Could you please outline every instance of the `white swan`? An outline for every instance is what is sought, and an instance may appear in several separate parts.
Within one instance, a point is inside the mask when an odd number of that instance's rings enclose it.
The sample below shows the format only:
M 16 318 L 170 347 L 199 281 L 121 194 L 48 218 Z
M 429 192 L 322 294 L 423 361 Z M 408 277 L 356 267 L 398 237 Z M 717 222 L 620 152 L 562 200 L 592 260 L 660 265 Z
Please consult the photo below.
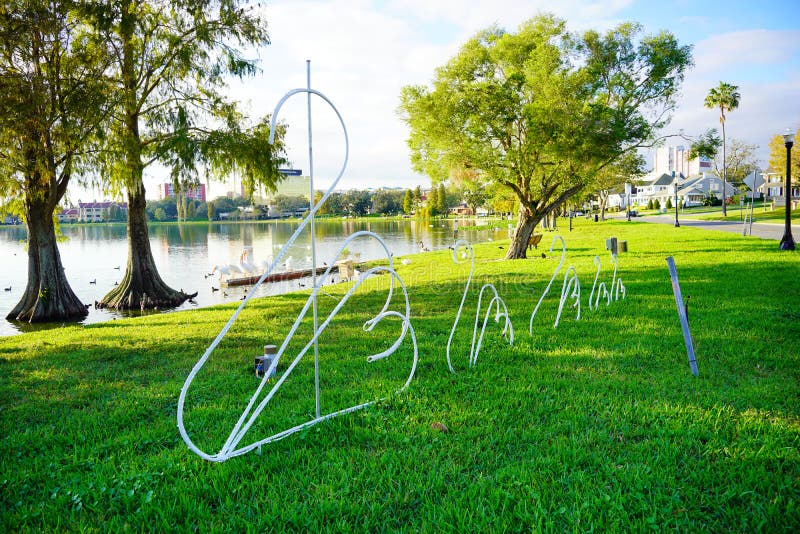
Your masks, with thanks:
M 212 270 L 210 274 L 219 273 L 221 277 L 222 275 L 229 276 L 233 274 L 238 274 L 242 272 L 238 266 L 231 264 L 227 264 L 225 265 L 215 265 Z
M 239 265 L 242 270 L 246 273 L 252 274 L 256 274 L 258 271 L 258 267 L 252 263 L 248 262 L 248 252 L 245 248 L 240 255 L 240 261 Z

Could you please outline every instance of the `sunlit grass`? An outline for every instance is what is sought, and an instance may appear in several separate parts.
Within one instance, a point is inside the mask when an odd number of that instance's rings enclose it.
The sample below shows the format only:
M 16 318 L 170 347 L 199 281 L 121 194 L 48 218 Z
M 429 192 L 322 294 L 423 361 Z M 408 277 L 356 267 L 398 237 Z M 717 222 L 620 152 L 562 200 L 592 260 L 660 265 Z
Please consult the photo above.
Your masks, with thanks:
M 785 222 L 786 212 L 785 208 L 780 208 L 765 210 L 761 207 L 755 206 L 752 214 L 753 222 L 776 223 L 781 223 Z M 729 208 L 727 217 L 722 217 L 721 212 L 711 214 L 699 215 L 698 218 L 704 220 L 717 220 L 722 221 L 729 220 L 741 220 L 742 216 L 747 216 L 748 212 L 746 208 L 741 211 L 738 206 L 733 209 Z M 800 220 L 800 210 L 795 209 L 790 212 L 791 220 Z
M 565 268 L 573 264 L 581 277 L 581 320 L 566 306 L 558 329 L 553 328 L 564 271 L 557 277 L 528 334 L 529 316 L 561 256 L 550 252 L 551 232 L 527 260 L 503 262 L 504 241 L 476 245 L 476 275 L 451 352 L 458 376 L 447 372 L 445 348 L 469 268 L 465 261 L 453 264 L 448 250 L 412 256 L 410 265 L 396 265 L 408 288 L 421 358 L 409 390 L 393 395 L 408 375 L 412 354 L 409 343 L 388 359 L 367 365 L 365 357 L 390 345 L 401 325 L 391 320 L 367 334 L 360 326 L 383 306 L 389 277 L 370 279 L 320 338 L 322 412 L 385 397 L 367 410 L 340 417 L 223 464 L 210 464 L 194 456 L 181 441 L 175 422 L 178 393 L 188 373 L 234 311 L 229 305 L 0 338 L 0 502 L 2 531 L 187 530 L 217 531 L 350 530 L 465 531 L 569 530 L 796 531 L 800 528 L 800 255 L 777 251 L 776 242 L 700 230 L 622 221 L 596 224 L 580 219 L 573 230 L 561 229 L 569 247 Z M 251 301 L 188 392 L 186 419 L 189 432 L 206 451 L 217 452 L 257 384 L 251 361 L 265 343 L 280 344 L 304 303 L 307 292 Z M 242 444 L 313 417 L 313 359 L 303 359 Z M 513 347 L 500 337 L 501 326 L 490 321 L 476 368 L 466 365 L 478 291 L 485 282 L 494 283 L 509 307 L 517 338 Z M 602 257 L 601 281 L 611 282 L 605 239 L 613 235 L 629 243 L 617 271 L 627 288 L 627 298 L 591 312 L 586 305 L 595 275 L 594 254 Z M 689 314 L 700 370 L 698 379 L 690 375 L 665 260 L 674 255 L 684 295 L 690 295 Z M 345 284 L 328 287 L 318 303 L 323 320 L 348 288 Z M 290 357 L 305 345 L 312 329 L 307 317 L 286 352 Z M 397 294 L 392 309 L 404 307 Z

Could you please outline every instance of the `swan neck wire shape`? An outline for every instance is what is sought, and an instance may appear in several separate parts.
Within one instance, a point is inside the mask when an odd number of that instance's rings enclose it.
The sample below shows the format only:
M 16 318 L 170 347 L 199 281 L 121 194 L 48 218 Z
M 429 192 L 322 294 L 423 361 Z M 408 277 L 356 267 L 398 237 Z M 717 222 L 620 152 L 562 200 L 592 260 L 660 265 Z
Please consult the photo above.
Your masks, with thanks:
M 555 235 L 550 248 L 551 254 L 557 241 L 560 240 L 562 245 L 561 259 L 550 280 L 539 299 L 535 308 L 531 315 L 529 323 L 529 332 L 531 336 L 533 333 L 533 321 L 541 305 L 543 300 L 548 293 L 556 277 L 564 263 L 566 256 L 566 246 L 565 241 L 561 235 Z
M 513 325 L 510 320 L 506 305 L 492 284 L 486 284 L 480 289 L 469 355 L 469 366 L 473 367 L 476 365 L 486 328 L 493 306 L 496 308 L 495 321 L 498 322 L 502 316 L 506 319 L 501 335 L 509 337 L 509 345 L 513 345 L 514 339 Z M 474 272 L 475 264 L 474 251 L 470 243 L 462 239 L 456 239 L 452 249 L 454 263 L 458 264 L 458 250 L 461 246 L 467 249 L 470 260 L 470 270 L 462 297 L 446 348 L 446 355 L 448 367 L 452 373 L 456 374 L 452 362 L 450 349 L 469 289 Z M 484 293 L 488 290 L 494 295 L 487 306 L 479 337 L 477 334 Z
M 400 334 L 388 349 L 368 357 L 366 362 L 373 362 L 389 356 L 399 348 L 406 336 L 410 332 L 413 351 L 413 359 L 410 373 L 400 390 L 408 387 L 415 373 L 418 359 L 418 352 L 416 335 L 410 320 L 410 304 L 406 287 L 394 268 L 392 255 L 384 241 L 376 234 L 366 231 L 357 232 L 348 237 L 328 263 L 328 267 L 319 279 L 314 276 L 313 290 L 251 398 L 219 451 L 215 455 L 204 452 L 192 441 L 185 427 L 184 410 L 188 388 L 265 279 L 280 262 L 303 230 L 310 224 L 313 230 L 313 219 L 320 207 L 332 193 L 343 175 L 349 159 L 349 140 L 344 120 L 335 105 L 322 93 L 310 87 L 310 64 L 308 63 L 307 87 L 290 90 L 279 102 L 271 117 L 269 143 L 273 143 L 279 111 L 286 101 L 295 94 L 308 93 L 309 155 L 311 168 L 313 172 L 310 102 L 311 94 L 320 97 L 331 106 L 341 124 L 345 143 L 344 161 L 334 181 L 317 203 L 313 202 L 313 180 L 311 189 L 310 212 L 265 270 L 187 376 L 179 396 L 177 414 L 177 425 L 182 438 L 192 452 L 209 461 L 222 462 L 232 457 L 244 454 L 267 443 L 278 440 L 322 421 L 369 406 L 376 401 L 367 402 L 322 415 L 320 409 L 318 339 L 334 317 L 364 281 L 371 275 L 384 272 L 389 274 L 389 287 L 386 301 L 379 313 L 363 325 L 364 331 L 370 331 L 384 319 L 390 317 L 400 319 L 402 326 Z M 264 409 L 303 357 L 313 345 L 315 356 L 315 391 L 316 417 L 302 424 L 243 446 L 238 445 Z M 359 278 L 321 324 L 317 324 L 317 297 L 321 288 L 330 277 L 336 260 L 353 240 L 362 237 L 376 239 L 385 252 L 390 267 L 372 267 Z M 292 361 L 264 398 L 255 405 L 266 386 L 269 377 L 277 367 L 296 331 L 312 305 L 314 316 L 314 329 L 312 337 Z M 405 309 L 404 314 L 390 309 L 395 282 L 399 285 L 404 295 Z M 316 267 L 315 252 L 311 257 Z M 315 234 L 312 230 L 312 245 Z

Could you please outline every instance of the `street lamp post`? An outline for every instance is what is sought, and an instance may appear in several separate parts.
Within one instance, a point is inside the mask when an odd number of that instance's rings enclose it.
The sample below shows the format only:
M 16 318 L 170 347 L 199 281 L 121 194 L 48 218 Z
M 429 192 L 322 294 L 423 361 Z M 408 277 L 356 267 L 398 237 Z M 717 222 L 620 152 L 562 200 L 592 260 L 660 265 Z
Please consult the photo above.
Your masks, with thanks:
M 678 182 L 675 171 L 672 171 L 673 181 L 674 186 L 675 208 L 675 227 L 680 227 L 678 216 Z
M 780 250 L 795 250 L 796 246 L 791 231 L 791 150 L 794 140 L 794 133 L 788 129 L 783 136 L 785 142 L 786 152 L 785 203 L 785 230 L 779 246 Z

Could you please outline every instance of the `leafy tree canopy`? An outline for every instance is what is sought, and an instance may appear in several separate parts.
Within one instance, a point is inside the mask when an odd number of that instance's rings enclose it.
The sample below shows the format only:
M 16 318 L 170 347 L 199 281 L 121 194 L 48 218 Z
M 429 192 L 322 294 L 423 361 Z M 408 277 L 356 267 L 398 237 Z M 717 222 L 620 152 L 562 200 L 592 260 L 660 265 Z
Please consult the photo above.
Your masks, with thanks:
M 468 41 L 446 65 L 437 69 L 432 87 L 412 86 L 403 87 L 399 112 L 411 130 L 408 139 L 413 167 L 439 182 L 464 169 L 474 170 L 480 179 L 511 189 L 520 204 L 520 218 L 507 258 L 524 258 L 527 241 L 536 223 L 589 183 L 598 171 L 626 152 L 652 143 L 658 129 L 666 124 L 686 68 L 691 64 L 691 46 L 682 46 L 666 31 L 654 36 L 641 36 L 642 27 L 633 23 L 624 23 L 604 34 L 591 30 L 578 36 L 567 31 L 564 22 L 550 15 L 541 15 L 522 24 L 515 34 L 496 27 L 487 28 Z
M 770 152 L 769 159 L 769 166 L 772 172 L 778 173 L 782 176 L 785 176 L 786 168 L 786 150 L 784 138 L 781 134 L 773 136 L 769 143 Z M 798 148 L 798 141 L 800 141 L 800 128 L 795 134 L 795 142 L 791 152 L 791 170 L 792 182 L 796 183 L 800 182 L 800 148 Z

